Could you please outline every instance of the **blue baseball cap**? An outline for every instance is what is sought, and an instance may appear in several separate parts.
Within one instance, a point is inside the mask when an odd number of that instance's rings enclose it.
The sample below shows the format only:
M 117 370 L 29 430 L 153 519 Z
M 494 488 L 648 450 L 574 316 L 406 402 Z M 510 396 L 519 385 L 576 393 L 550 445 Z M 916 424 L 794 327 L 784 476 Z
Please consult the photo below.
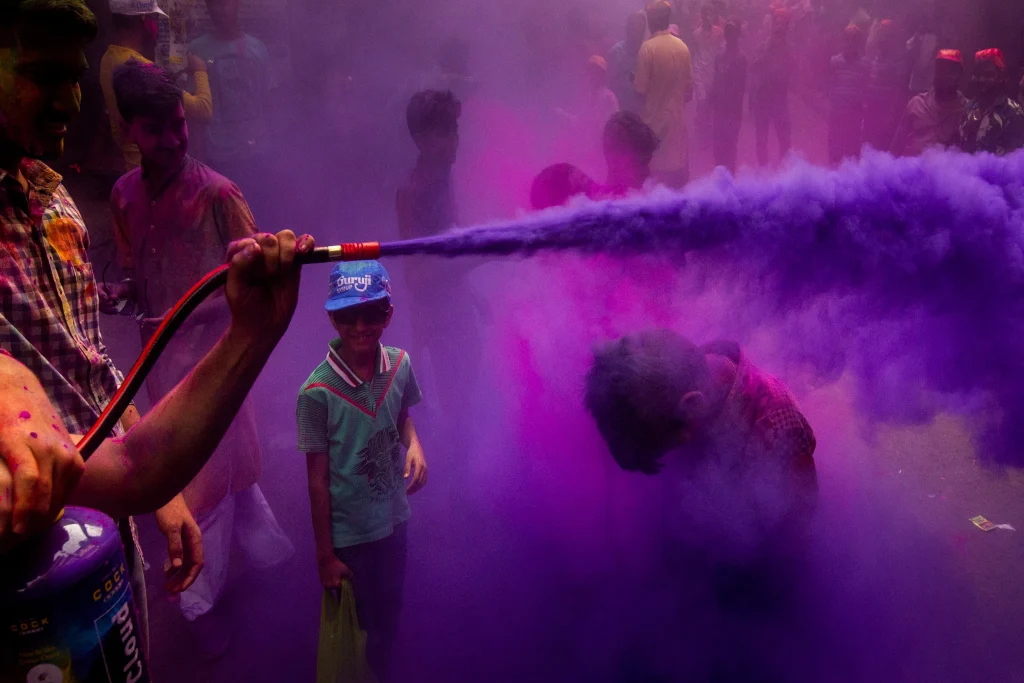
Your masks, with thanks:
M 330 277 L 329 295 L 325 307 L 327 311 L 331 312 L 370 302 L 390 299 L 391 295 L 390 277 L 382 265 L 377 261 L 353 261 L 337 263 L 332 270 Z

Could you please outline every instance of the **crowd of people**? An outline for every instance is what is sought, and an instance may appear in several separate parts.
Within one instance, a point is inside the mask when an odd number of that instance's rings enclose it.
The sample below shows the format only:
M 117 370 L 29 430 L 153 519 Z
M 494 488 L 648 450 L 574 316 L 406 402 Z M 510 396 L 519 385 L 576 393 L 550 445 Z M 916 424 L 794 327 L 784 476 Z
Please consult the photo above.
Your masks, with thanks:
M 265 45 L 241 29 L 238 0 L 206 0 L 214 30 L 191 44 L 185 85 L 150 59 L 161 9 L 155 0 L 109 0 L 115 33 L 98 69 L 111 131 L 126 170 L 109 196 L 122 281 L 97 285 L 87 254 L 88 231 L 61 178 L 40 160 L 59 157 L 68 123 L 79 108 L 85 46 L 97 33 L 96 21 L 82 0 L 13 0 L 0 7 L 0 264 L 0 413 L 0 536 L 5 546 L 47 526 L 64 502 L 89 505 L 122 519 L 140 607 L 146 605 L 140 557 L 128 516 L 153 511 L 168 543 L 167 580 L 206 655 L 215 658 L 228 648 L 227 629 L 212 616 L 225 585 L 233 545 L 256 567 L 275 567 L 294 551 L 259 488 L 261 448 L 248 391 L 291 317 L 297 294 L 295 255 L 312 249 L 311 238 L 259 232 L 274 208 L 260 201 L 267 172 L 268 106 L 276 81 Z M 753 120 L 758 164 L 769 164 L 772 133 L 781 157 L 792 147 L 791 102 L 807 64 L 796 56 L 811 7 L 800 3 L 710 2 L 685 15 L 664 0 L 626 16 L 624 40 L 585 60 L 586 93 L 579 107 L 560 116 L 608 165 L 605 181 L 597 182 L 572 163 L 555 164 L 538 174 L 530 195 L 535 209 L 561 205 L 573 197 L 618 198 L 659 184 L 680 189 L 690 181 L 692 148 L 707 144 L 717 165 L 738 171 L 740 134 L 747 111 Z M 361 623 L 369 633 L 368 656 L 379 680 L 387 681 L 395 647 L 406 559 L 407 497 L 427 483 L 427 460 L 409 411 L 422 397 L 408 353 L 380 343 L 393 314 L 391 277 L 378 262 L 359 262 L 334 268 L 326 310 L 337 335 L 297 398 L 298 449 L 306 454 L 319 580 L 328 590 L 352 579 Z M 842 50 L 828 61 L 828 155 L 835 164 L 859 154 L 864 145 L 911 156 L 937 145 L 1002 155 L 1024 146 L 1024 111 L 1006 60 L 1000 49 L 981 50 L 969 61 L 923 28 L 910 35 L 897 21 L 859 11 L 837 37 Z M 752 367 L 736 348 L 699 348 L 673 337 L 643 338 L 607 349 L 590 381 L 588 404 L 623 468 L 655 472 L 661 455 L 700 433 L 712 441 L 724 432 L 762 429 L 726 415 L 741 385 L 762 384 L 772 399 L 763 408 L 773 432 L 759 435 L 780 460 L 796 461 L 801 501 L 813 487 L 813 434 L 781 384 Z M 74 452 L 74 437 L 91 427 L 123 380 L 103 345 L 98 313 L 134 313 L 146 343 L 183 293 L 225 257 L 232 267 L 228 287 L 193 312 L 146 383 L 153 410 L 126 413 L 114 438 L 83 464 Z M 434 235 L 459 224 L 451 178 L 457 162 L 462 104 L 449 89 L 426 89 L 409 100 L 405 121 L 419 158 L 395 197 L 397 231 L 404 239 Z M 466 317 L 458 334 L 441 318 L 413 318 L 413 345 L 449 369 L 449 382 L 437 389 L 453 410 L 461 398 L 447 388 L 469 382 L 478 370 L 480 346 Z M 631 415 L 634 398 L 611 391 L 605 375 L 630 378 L 639 369 L 632 356 L 656 357 L 661 367 L 683 357 L 694 372 L 671 383 L 684 414 Z M 462 272 L 411 265 L 409 298 L 440 298 L 463 312 L 475 308 Z M 639 431 L 665 437 L 637 462 L 623 440 Z M 464 71 L 459 49 L 446 50 L 451 73 Z M 471 91 L 470 80 L 460 73 L 455 88 Z M 443 343 L 454 335 L 463 342 L 457 351 Z M 658 378 L 638 377 L 635 385 L 649 387 Z M 960 92 L 970 71 L 971 98 Z

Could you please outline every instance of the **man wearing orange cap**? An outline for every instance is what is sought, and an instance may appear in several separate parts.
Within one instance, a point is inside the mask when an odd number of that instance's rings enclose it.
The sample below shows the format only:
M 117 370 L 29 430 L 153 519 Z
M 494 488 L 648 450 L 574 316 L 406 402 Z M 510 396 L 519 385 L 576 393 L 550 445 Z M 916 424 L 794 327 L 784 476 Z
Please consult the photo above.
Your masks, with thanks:
M 959 127 L 968 102 L 959 89 L 963 73 L 963 59 L 959 50 L 940 50 L 935 61 L 933 86 L 928 92 L 916 96 L 907 104 L 906 111 L 894 137 L 891 150 L 894 155 L 916 156 L 932 146 L 953 146 L 959 143 Z
M 959 129 L 960 147 L 967 152 L 988 152 L 1001 156 L 1024 147 L 1024 111 L 1020 104 L 1006 95 L 1006 62 L 1002 51 L 993 48 L 976 53 L 972 81 L 975 91 L 975 98 L 968 103 Z

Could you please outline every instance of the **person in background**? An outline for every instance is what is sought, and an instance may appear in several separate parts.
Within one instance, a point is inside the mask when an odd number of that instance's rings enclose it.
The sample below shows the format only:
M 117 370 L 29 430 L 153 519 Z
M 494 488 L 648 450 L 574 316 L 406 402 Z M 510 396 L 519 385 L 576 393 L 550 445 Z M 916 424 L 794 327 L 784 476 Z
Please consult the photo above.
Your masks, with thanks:
M 609 117 L 620 108 L 615 94 L 607 87 L 607 66 L 604 58 L 594 54 L 586 61 L 583 88 L 575 97 L 576 102 L 571 111 L 557 110 L 569 126 L 572 154 L 583 166 L 589 168 L 597 165 L 600 154 L 600 139 L 603 128 Z
M 101 296 L 134 299 L 147 316 L 142 322 L 142 342 L 145 346 L 178 300 L 208 272 L 221 265 L 230 243 L 257 235 L 256 224 L 238 187 L 187 154 L 189 138 L 181 91 L 170 74 L 154 64 L 131 60 L 114 71 L 113 85 L 126 136 L 141 153 L 141 166 L 123 176 L 112 189 L 111 204 L 119 265 L 137 287 L 122 285 L 114 292 L 101 290 Z M 246 399 L 213 456 L 183 491 L 183 499 L 203 530 L 205 568 L 197 581 L 180 596 L 179 605 L 195 636 L 201 654 L 209 660 L 221 656 L 227 648 L 230 631 L 214 611 L 226 584 L 232 548 L 238 547 L 250 567 L 263 569 L 279 565 L 294 551 L 277 522 L 257 484 L 261 471 L 261 454 L 252 404 Z M 203 301 L 178 331 L 147 379 L 150 400 L 155 405 L 174 389 L 217 342 L 230 323 L 230 311 L 222 294 Z
M 476 316 L 480 305 L 467 278 L 474 264 L 465 260 L 460 264 L 411 258 L 404 265 L 411 311 L 431 311 L 431 314 L 411 316 L 414 350 L 420 359 L 429 361 L 430 377 L 446 378 L 436 382 L 436 393 L 441 410 L 456 410 L 467 388 L 474 385 L 481 362 L 482 344 Z M 435 235 L 455 227 L 459 222 L 452 187 L 452 172 L 459 146 L 459 120 L 462 110 L 461 102 L 450 92 L 426 90 L 416 93 L 409 101 L 406 112 L 407 127 L 419 153 L 416 164 L 405 183 L 396 193 L 396 210 L 399 236 L 404 240 Z M 457 351 L 446 342 L 456 335 L 462 340 Z M 446 301 L 444 309 L 437 309 L 437 301 Z
M 416 164 L 405 185 L 398 190 L 396 199 L 399 233 L 402 239 L 411 239 L 438 234 L 455 226 L 457 218 L 452 187 L 452 168 L 456 160 L 459 143 L 459 118 L 461 114 L 461 103 L 451 91 L 424 90 L 416 93 L 408 102 L 406 120 L 409 132 L 419 152 Z
M 886 150 L 890 147 L 894 134 L 907 102 L 905 63 L 903 52 L 903 44 L 899 37 L 898 28 L 892 19 L 885 19 L 878 23 L 877 38 L 877 54 L 871 62 L 867 91 L 867 100 L 864 119 L 864 138 L 866 143 L 879 150 Z
M 710 668 L 699 681 L 786 681 L 775 658 L 764 656 L 763 648 L 749 647 L 742 631 L 755 618 L 764 625 L 794 606 L 801 558 L 817 501 L 818 485 L 814 456 L 816 435 L 783 382 L 754 366 L 735 342 L 717 342 L 700 347 L 671 330 L 659 329 L 630 335 L 599 347 L 585 381 L 585 405 L 620 469 L 668 479 L 674 490 L 686 491 L 686 499 L 673 502 L 686 524 L 663 557 L 708 585 L 709 596 L 724 619 L 707 627 L 720 630 L 719 646 L 709 650 Z M 678 680 L 665 674 L 654 680 Z M 734 619 L 744 627 L 729 626 Z
M 1001 50 L 993 48 L 980 51 L 975 55 L 972 79 L 974 98 L 967 104 L 959 131 L 959 143 L 962 149 L 968 153 L 987 152 L 1001 156 L 1024 147 L 1024 110 L 1020 104 L 1006 95 L 1006 60 Z
M 896 156 L 906 155 L 915 156 L 934 146 L 955 147 L 959 141 L 959 128 L 968 102 L 960 90 L 964 69 L 962 56 L 959 50 L 940 50 L 935 61 L 933 87 L 927 93 L 915 96 L 908 104 L 903 118 L 893 140 L 891 151 Z
M 621 111 L 612 115 L 605 125 L 603 133 L 603 146 L 607 167 L 607 182 L 603 192 L 604 196 L 620 197 L 645 188 L 651 175 L 650 164 L 659 145 L 659 140 L 654 132 L 639 115 L 628 111 Z
M 785 157 L 791 148 L 792 132 L 788 94 L 794 68 L 789 42 L 790 17 L 786 9 L 776 9 L 771 16 L 771 35 L 752 63 L 751 76 L 750 107 L 755 120 L 756 143 L 758 163 L 763 166 L 769 164 L 769 128 L 774 127 L 778 141 L 780 157 Z
M 934 72 L 939 45 L 939 39 L 934 28 L 935 21 L 933 17 L 925 15 L 919 18 L 916 33 L 907 41 L 906 48 L 907 57 L 911 65 L 909 83 L 909 90 L 912 95 L 926 94 L 932 87 L 935 77 Z
M 744 99 L 746 94 L 748 67 L 747 59 L 740 49 L 741 26 L 738 20 L 731 20 L 724 26 L 725 50 L 716 57 L 714 67 L 714 79 L 711 96 L 714 132 L 714 158 L 716 166 L 723 166 L 735 174 L 737 167 L 737 155 L 739 136 L 742 124 Z
M 688 45 L 690 47 L 693 60 L 694 100 L 696 108 L 696 132 L 704 136 L 705 142 L 712 127 L 710 101 L 715 72 L 715 61 L 725 47 L 724 29 L 717 25 L 715 11 L 711 3 L 705 3 L 701 8 L 700 23 L 694 31 Z
M 271 92 L 276 86 L 270 55 L 262 40 L 243 32 L 239 20 L 240 0 L 207 0 L 207 7 L 213 26 L 212 33 L 200 36 L 191 42 L 188 50 L 206 62 L 213 96 L 216 105 L 205 135 L 205 160 L 216 170 L 237 184 L 251 200 L 271 194 L 273 180 L 269 173 L 268 154 L 268 112 Z M 272 210 L 271 202 L 259 202 L 254 212 L 258 220 L 267 221 Z
M 837 164 L 846 158 L 859 156 L 863 141 L 864 113 L 870 69 L 869 65 L 863 56 L 864 44 L 864 34 L 860 28 L 852 24 L 843 31 L 843 49 L 840 54 L 832 57 L 830 64 L 829 115 L 828 124 L 828 150 L 830 163 Z
M 114 36 L 102 58 L 100 66 L 100 83 L 104 98 L 113 138 L 124 156 L 125 170 L 129 171 L 139 166 L 140 156 L 138 148 L 127 140 L 123 132 L 112 84 L 113 71 L 131 59 L 141 62 L 149 62 L 155 48 L 158 30 L 157 17 L 166 15 L 158 6 L 156 0 L 110 0 L 109 4 Z M 188 56 L 187 71 L 194 79 L 196 94 L 182 92 L 184 113 L 192 124 L 207 124 L 213 115 L 213 107 L 205 61 L 193 55 Z
M 407 554 L 407 522 L 411 514 L 407 496 L 421 489 L 427 483 L 427 464 L 409 411 L 422 397 L 408 353 L 379 342 L 393 315 L 390 278 L 378 261 L 338 263 L 332 270 L 326 309 L 337 335 L 329 344 L 327 357 L 305 381 L 297 399 L 298 450 L 306 455 L 313 530 L 320 581 L 326 590 L 340 589 L 344 579 L 352 582 L 360 628 L 366 631 L 366 656 L 371 669 L 381 683 L 388 683 L 402 606 Z
M 689 180 L 688 148 L 685 106 L 693 97 L 693 74 L 690 53 L 686 45 L 669 31 L 673 6 L 665 0 L 657 0 L 647 6 L 646 14 L 651 37 L 642 45 L 637 58 L 637 69 L 634 81 L 636 91 L 644 98 L 643 117 L 645 123 L 654 131 L 660 142 L 651 164 L 651 169 L 657 180 L 670 187 L 682 188 Z
M 641 10 L 630 14 L 626 20 L 625 38 L 610 49 L 607 56 L 608 76 L 608 85 L 616 96 L 621 109 L 641 114 L 643 106 L 643 99 L 635 90 L 633 82 L 637 66 L 637 58 L 647 31 L 647 18 Z

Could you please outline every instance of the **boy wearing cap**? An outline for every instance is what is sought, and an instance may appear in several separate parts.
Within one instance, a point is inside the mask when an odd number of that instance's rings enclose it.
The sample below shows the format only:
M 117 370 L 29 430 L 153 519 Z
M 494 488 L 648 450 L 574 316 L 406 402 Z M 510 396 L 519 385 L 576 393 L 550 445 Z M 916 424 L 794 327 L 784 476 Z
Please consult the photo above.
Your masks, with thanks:
M 329 343 L 327 358 L 314 370 L 299 393 L 297 407 L 298 449 L 307 455 L 308 483 L 320 581 L 326 590 L 339 588 L 343 579 L 352 580 L 360 626 L 367 632 L 367 660 L 379 680 L 387 682 L 401 608 L 406 559 L 406 521 L 411 517 L 407 496 L 426 485 L 427 466 L 409 409 L 422 398 L 408 355 L 402 350 L 382 345 L 380 339 L 392 316 L 390 277 L 378 261 L 339 263 L 332 271 L 326 310 L 338 336 Z
M 140 166 L 141 155 L 137 146 L 128 139 L 123 120 L 119 113 L 113 85 L 113 73 L 117 68 L 131 60 L 150 63 L 146 55 L 152 56 L 156 43 L 158 30 L 157 17 L 168 17 L 155 0 L 110 0 L 109 4 L 114 32 L 114 37 L 101 60 L 100 81 L 113 137 L 124 157 L 126 172 Z M 182 105 L 189 122 L 193 124 L 203 124 L 209 122 L 213 114 L 213 106 L 205 62 L 194 55 L 189 55 L 186 72 L 194 77 L 196 95 L 182 92 Z
M 917 156 L 932 146 L 955 146 L 959 140 L 959 128 L 967 103 L 959 88 L 963 73 L 963 60 L 959 50 L 945 49 L 939 51 L 935 63 L 933 87 L 927 92 L 911 99 L 893 141 L 891 152 L 895 155 Z

